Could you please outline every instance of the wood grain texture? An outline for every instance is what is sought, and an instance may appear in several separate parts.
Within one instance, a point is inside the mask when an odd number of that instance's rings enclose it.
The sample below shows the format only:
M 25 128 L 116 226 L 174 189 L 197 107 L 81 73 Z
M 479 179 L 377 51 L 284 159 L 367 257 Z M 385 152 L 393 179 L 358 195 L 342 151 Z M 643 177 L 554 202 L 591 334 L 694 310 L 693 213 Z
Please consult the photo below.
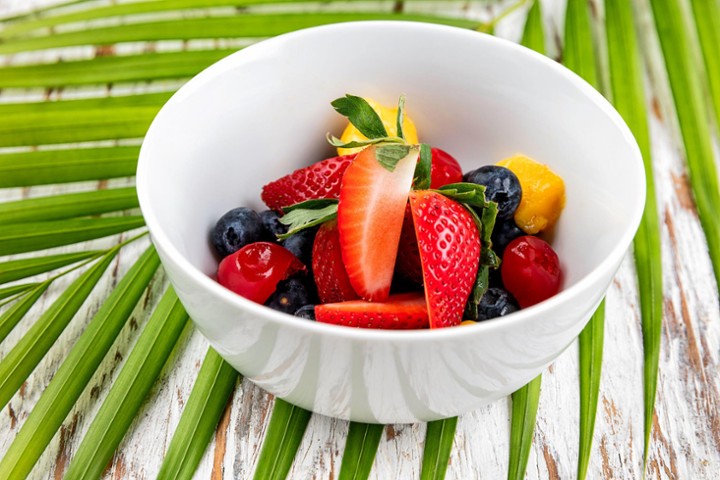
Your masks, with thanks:
M 655 423 L 649 461 L 649 478 L 674 479 L 714 479 L 720 470 L 720 304 L 704 239 L 690 193 L 668 88 L 647 14 L 641 17 L 643 54 L 650 60 L 647 75 L 651 130 L 659 209 L 661 213 L 665 299 L 665 313 Z M 607 295 L 605 351 L 599 410 L 588 478 L 621 479 L 642 478 L 642 344 L 636 282 L 631 255 L 627 256 Z M 105 472 L 105 479 L 154 479 L 205 354 L 208 344 L 196 331 L 186 330 L 170 364 Z M 578 431 L 577 345 L 573 344 L 544 374 L 536 432 L 527 470 L 527 479 L 573 479 L 577 467 Z M 197 472 L 197 479 L 251 479 L 273 399 L 245 379 L 237 388 Z M 159 298 L 164 282 L 159 279 L 135 312 L 70 415 L 34 469 L 32 479 L 60 479 L 82 437 L 138 335 L 140 324 Z M 460 417 L 447 479 L 500 478 L 506 477 L 509 440 L 509 401 L 504 399 Z M 123 250 L 89 299 L 45 359 L 0 414 L 0 457 L 5 451 L 65 355 L 103 299 L 147 245 L 145 239 Z M 331 479 L 337 477 L 348 423 L 314 414 L 289 477 L 295 479 Z M 418 479 L 426 425 L 390 425 L 384 431 L 371 476 L 376 479 Z M 150 85 L 138 84 L 53 91 L 11 89 L 1 92 L 0 102 L 19 99 L 68 98 L 89 94 L 150 92 L 174 88 L 182 82 L 168 81 Z M 0 190 L 0 201 L 94 188 L 132 185 L 132 180 L 115 180 L 108 182 Z M 72 277 L 60 279 L 0 346 L 0 359 L 9 351 Z M 555 58 L 560 50 L 564 0 L 544 0 L 549 54 Z M 85 47 L 0 58 L 0 66 L 39 59 L 86 58 L 109 52 Z M 521 10 L 497 25 L 496 34 L 517 41 L 525 15 Z M 0 13 L 19 11 L 33 5 L 53 3 L 46 0 L 0 0 Z M 510 1 L 495 7 L 469 2 L 464 14 L 484 19 Z M 122 237 L 84 243 L 79 248 L 98 249 L 117 243 Z M 152 45 L 123 45 L 114 50 L 128 53 L 156 47 Z M 204 46 L 234 46 L 233 42 L 213 41 Z M 167 41 L 162 48 L 179 48 L 183 45 Z M 640 11 L 647 12 L 646 0 L 636 2 Z M 78 247 L 62 247 L 52 252 L 74 251 Z M 594 22 L 603 14 L 596 8 Z

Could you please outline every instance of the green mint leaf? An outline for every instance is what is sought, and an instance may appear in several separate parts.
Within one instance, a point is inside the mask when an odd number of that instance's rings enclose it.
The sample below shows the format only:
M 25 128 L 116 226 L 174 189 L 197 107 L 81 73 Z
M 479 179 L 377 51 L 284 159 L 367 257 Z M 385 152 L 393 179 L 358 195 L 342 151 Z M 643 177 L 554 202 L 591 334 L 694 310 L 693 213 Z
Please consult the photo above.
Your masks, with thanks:
M 421 144 L 420 147 L 419 161 L 417 164 L 414 175 L 414 185 L 415 189 L 420 190 L 429 189 L 431 182 L 431 175 L 432 155 L 430 146 L 427 144 Z
M 410 152 L 411 147 L 409 145 L 397 144 L 384 144 L 376 148 L 375 153 L 377 161 L 388 171 L 393 172 L 395 169 L 399 161 L 407 156 Z
M 330 103 L 337 112 L 344 116 L 365 136 L 369 139 L 381 138 L 389 136 L 379 115 L 369 104 L 364 98 L 347 94 L 346 96 L 337 99 Z
M 495 224 L 498 211 L 498 207 L 496 202 L 488 201 L 479 215 L 472 205 L 465 203 L 462 204 L 470 214 L 479 232 L 481 241 L 481 248 L 478 271 L 474 285 L 466 304 L 465 313 L 465 318 L 477 320 L 477 306 L 486 292 L 489 286 L 489 272 L 490 268 L 496 269 L 499 268 L 501 260 L 492 249 L 491 235 Z M 484 201 L 484 187 L 482 187 L 482 196 Z
M 403 130 L 404 114 L 405 96 L 404 94 L 400 96 L 398 103 L 397 118 L 396 122 L 397 122 L 396 128 L 397 136 L 404 139 L 405 138 Z
M 330 144 L 335 147 L 342 148 L 349 148 L 364 147 L 380 143 L 403 143 L 405 140 L 395 137 L 385 137 L 367 140 L 344 142 L 336 137 L 328 133 L 327 139 Z
M 304 209 L 309 210 L 317 210 L 326 207 L 330 205 L 336 205 L 339 203 L 339 199 L 330 198 L 324 198 L 320 199 L 314 199 L 308 200 L 301 202 L 288 206 L 282 208 L 284 214 L 286 214 L 296 210 Z M 286 218 L 284 216 L 280 219 L 282 223 L 282 218 Z
M 487 201 L 485 195 L 485 186 L 467 182 L 461 182 L 459 183 L 449 184 L 441 187 L 436 191 L 454 200 L 471 206 L 477 208 L 487 208 L 490 202 Z
M 301 203 L 306 204 L 306 207 L 301 207 L 299 203 L 284 210 L 289 212 L 278 220 L 289 227 L 287 233 L 277 236 L 279 240 L 283 240 L 294 234 L 306 229 L 311 228 L 336 218 L 338 209 L 338 205 L 337 200 L 328 203 L 329 198 L 322 200 L 312 200 Z M 308 202 L 319 202 L 310 205 L 311 208 L 306 209 Z

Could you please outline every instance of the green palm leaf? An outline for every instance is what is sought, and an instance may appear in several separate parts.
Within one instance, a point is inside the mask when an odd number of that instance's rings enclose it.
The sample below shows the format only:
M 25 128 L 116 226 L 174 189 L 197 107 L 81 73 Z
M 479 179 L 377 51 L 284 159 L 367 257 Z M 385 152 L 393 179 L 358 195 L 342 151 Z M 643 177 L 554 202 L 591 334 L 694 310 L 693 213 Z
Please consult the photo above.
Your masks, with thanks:
M 128 358 L 83 439 L 66 473 L 66 478 L 79 479 L 94 479 L 99 477 L 140 409 L 146 397 L 162 370 L 188 321 L 188 317 L 173 289 L 169 287 L 139 337 Z
M 421 471 L 421 480 L 441 480 L 445 478 L 446 473 L 454 439 L 458 417 L 453 417 L 445 419 L 427 423 L 427 426 Z
M 210 441 L 225 408 L 230 400 L 239 376 L 238 372 L 221 358 L 214 349 L 210 348 L 206 356 L 171 442 L 165 454 L 164 460 L 157 478 L 163 480 L 191 479 Z
M 60 87 L 80 85 L 99 84 L 191 77 L 213 63 L 239 49 L 225 49 L 223 50 L 208 50 L 154 53 L 146 53 L 134 55 L 97 57 L 89 60 L 71 61 L 58 63 L 9 67 L 4 67 L 3 74 L 0 78 L 0 88 L 17 87 Z M 164 3 L 155 1 L 153 3 Z
M 128 319 L 159 266 L 159 258 L 151 246 L 123 278 L 88 325 L 46 388 L 0 463 L 0 478 L 23 478 L 27 476 L 70 411 L 105 356 Z
M 720 55 L 718 55 L 718 47 L 720 44 L 720 2 L 717 0 L 691 0 L 692 7 L 696 26 L 702 50 L 712 98 L 713 102 L 717 131 L 720 132 Z
M 287 13 L 259 14 L 225 17 L 208 17 L 175 19 L 171 21 L 158 21 L 106 27 L 60 33 L 48 36 L 40 36 L 12 39 L 0 44 L 0 54 L 15 53 L 25 51 L 81 45 L 105 45 L 123 42 L 144 41 L 204 39 L 219 38 L 248 38 L 269 37 L 309 27 L 342 22 L 365 20 L 382 20 L 399 19 L 452 25 L 467 28 L 478 27 L 478 22 L 455 18 L 428 15 L 398 14 L 387 12 L 354 12 L 324 13 Z
M 644 359 L 644 462 L 647 463 L 657 385 L 662 326 L 663 305 L 662 266 L 659 218 L 657 208 L 643 80 L 642 66 L 639 55 L 631 5 L 623 0 L 605 0 L 606 26 L 613 103 L 625 120 L 635 136 L 643 157 L 647 189 L 647 195 L 643 217 L 634 241 L 634 250 L 639 288 L 642 320 Z
M 48 288 L 51 282 L 43 282 L 27 292 L 25 295 L 0 315 L 0 344 L 14 328 Z
M 135 187 L 98 190 L 77 193 L 72 193 L 27 199 L 4 203 L 0 204 L 0 224 L 11 224 L 46 221 L 88 216 L 131 209 L 138 207 L 138 201 Z
M 125 217 L 117 217 L 85 219 L 75 219 L 58 221 L 17 224 L 5 226 L 0 231 L 0 255 L 5 255 L 28 252 L 77 243 L 83 241 L 100 238 L 138 228 L 144 226 L 144 219 L 140 216 L 129 216 Z
M 254 476 L 255 480 L 282 480 L 286 478 L 298 450 L 312 413 L 299 407 L 290 404 L 280 399 L 276 399 L 266 433 Z
M 523 387 L 512 394 L 511 432 L 510 439 L 510 452 L 508 480 L 520 480 L 524 479 L 533 439 L 540 394 L 541 381 L 542 377 L 538 376 Z
M 116 255 L 120 247 L 118 246 L 109 251 L 94 265 L 73 282 L 53 304 L 35 323 L 31 328 L 0 363 L 0 408 L 4 407 L 52 346 L 84 302 Z
M 604 337 L 604 301 L 593 315 L 579 337 L 580 387 L 580 440 L 578 468 L 578 479 L 583 480 L 586 476 L 592 445 L 599 393 Z M 593 44 L 587 0 L 568 0 L 565 25 L 565 47 L 563 53 L 563 61 L 567 67 L 573 70 L 597 89 L 599 85 L 595 53 Z
M 135 146 L 119 146 L 115 147 L 68 149 L 43 150 L 15 153 L 6 153 L 0 154 L 0 188 L 17 187 L 107 179 L 133 176 L 136 170 L 139 147 Z
M 508 478 L 522 480 L 525 476 L 533 439 L 538 408 L 542 375 L 540 375 L 512 394 L 511 426 L 510 437 L 510 448 Z M 542 21 L 542 13 L 540 0 L 535 0 L 528 13 L 521 41 L 523 45 L 545 55 L 545 46 L 544 29 Z
M 7 302 L 12 301 L 14 297 L 20 296 L 30 290 L 37 287 L 40 283 L 29 283 L 25 284 L 22 284 L 10 286 L 8 287 L 0 288 L 0 300 L 9 298 L 11 299 L 1 303 L 0 302 L 0 306 L 2 306 Z
M 652 8 L 678 117 L 685 150 L 691 186 L 700 221 L 705 234 L 718 288 L 720 292 L 720 217 L 717 212 L 720 207 L 720 189 L 708 122 L 709 116 L 702 92 L 702 78 L 697 72 L 690 45 L 690 34 L 686 31 L 685 16 L 679 0 L 651 0 Z
M 386 426 L 379 424 L 371 424 L 354 422 L 350 422 L 349 430 L 347 436 L 338 480 L 357 480 L 366 479 L 369 477 L 383 431 Z
M 104 252 L 99 251 L 85 251 L 79 252 L 27 258 L 0 263 L 0 284 L 6 283 L 49 271 L 84 260 L 98 256 Z

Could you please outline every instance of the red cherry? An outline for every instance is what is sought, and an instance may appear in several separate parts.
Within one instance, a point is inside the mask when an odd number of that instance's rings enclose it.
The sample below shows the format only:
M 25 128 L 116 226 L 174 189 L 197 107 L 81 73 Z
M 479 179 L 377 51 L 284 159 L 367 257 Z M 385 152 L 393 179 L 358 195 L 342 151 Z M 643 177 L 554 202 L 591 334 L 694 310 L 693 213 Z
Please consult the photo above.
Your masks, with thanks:
M 512 241 L 506 248 L 502 259 L 501 274 L 505 288 L 515 297 L 522 308 L 529 307 L 553 296 L 559 291 L 562 273 L 560 269 L 558 255 L 547 242 L 532 236 L 521 236 Z
M 221 285 L 246 298 L 261 304 L 265 303 L 275 290 L 278 283 L 294 273 L 305 269 L 304 265 L 288 250 L 276 244 L 265 242 L 257 242 L 248 245 L 223 259 L 218 268 L 218 280 Z
M 438 148 L 431 148 L 432 155 L 431 174 L 431 189 L 436 189 L 444 185 L 461 182 L 463 178 L 463 173 L 461 168 L 456 159 L 446 152 Z

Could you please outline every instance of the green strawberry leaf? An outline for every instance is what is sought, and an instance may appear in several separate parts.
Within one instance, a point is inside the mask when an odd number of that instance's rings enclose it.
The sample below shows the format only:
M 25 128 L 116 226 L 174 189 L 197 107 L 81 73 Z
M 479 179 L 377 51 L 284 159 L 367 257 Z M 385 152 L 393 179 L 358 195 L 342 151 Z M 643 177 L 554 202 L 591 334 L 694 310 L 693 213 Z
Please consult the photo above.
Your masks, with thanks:
M 460 201 L 470 214 L 477 227 L 480 234 L 481 244 L 481 249 L 478 270 L 473 288 L 467 300 L 464 318 L 475 320 L 477 319 L 477 307 L 482 298 L 489 287 L 489 272 L 491 268 L 496 269 L 500 267 L 500 259 L 492 249 L 491 235 L 495 224 L 498 208 L 496 202 L 489 201 L 485 202 L 487 206 L 484 207 L 479 215 L 473 206 L 467 203 Z M 484 201 L 484 187 L 482 187 L 483 192 L 482 197 Z M 479 203 L 481 199 L 477 198 L 474 200 Z
M 401 95 L 399 99 L 398 104 L 397 116 L 396 125 L 397 137 L 404 139 L 405 138 L 403 130 L 404 115 L 405 95 Z
M 458 202 L 480 209 L 487 208 L 491 202 L 487 201 L 485 195 L 485 186 L 473 183 L 465 182 L 461 182 L 459 183 L 449 184 L 441 187 L 436 191 Z
M 375 153 L 377 161 L 388 171 L 393 172 L 396 167 L 398 162 L 409 155 L 412 147 L 410 145 L 396 144 L 389 144 L 376 147 Z
M 420 150 L 419 161 L 417 164 L 414 175 L 414 182 L 413 182 L 415 189 L 420 190 L 429 189 L 431 182 L 431 175 L 432 155 L 430 146 L 427 144 L 420 144 Z
M 331 102 L 331 104 L 337 112 L 344 116 L 365 136 L 369 139 L 374 139 L 389 136 L 379 115 L 369 104 L 364 98 L 348 94 Z
M 279 219 L 281 223 L 288 226 L 288 230 L 285 234 L 277 235 L 278 239 L 283 240 L 305 229 L 311 228 L 336 218 L 338 209 L 338 199 L 318 199 L 316 200 L 310 200 L 283 208 L 283 211 L 287 213 Z
M 404 143 L 403 139 L 395 137 L 383 137 L 367 140 L 344 142 L 336 137 L 328 133 L 327 138 L 328 143 L 333 146 L 339 148 L 352 148 L 365 147 L 371 145 L 382 143 Z
M 288 206 L 282 208 L 283 213 L 287 214 L 296 210 L 317 210 L 332 205 L 337 205 L 339 201 L 333 198 L 323 198 L 319 199 L 314 199 L 308 200 L 301 202 Z M 282 223 L 282 218 L 286 218 L 286 216 L 281 218 Z

